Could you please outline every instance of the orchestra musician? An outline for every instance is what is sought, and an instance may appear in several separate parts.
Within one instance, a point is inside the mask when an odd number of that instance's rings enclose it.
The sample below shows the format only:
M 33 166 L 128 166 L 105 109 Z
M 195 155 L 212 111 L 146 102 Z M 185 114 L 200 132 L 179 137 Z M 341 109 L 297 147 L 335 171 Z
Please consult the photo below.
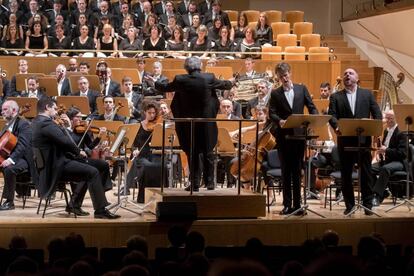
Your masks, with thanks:
M 0 97 L 0 102 L 2 102 L 7 99 L 7 97 L 11 96 L 11 81 L 7 80 L 6 75 L 6 74 L 2 69 L 0 66 L 0 84 L 2 94 Z
M 18 62 L 18 73 L 21 74 L 28 74 L 28 64 L 27 60 L 23 59 L 19 59 Z M 21 91 L 17 91 L 16 84 L 16 75 L 12 76 L 10 87 L 10 96 L 17 96 L 21 94 Z
M 130 116 L 128 122 L 129 123 L 135 123 L 141 120 L 141 106 L 143 97 L 142 94 L 138 93 L 138 91 L 134 91 L 133 89 L 133 85 L 131 77 L 125 76 L 122 80 L 123 95 L 128 101 L 128 105 L 130 112 Z
M 258 105 L 262 106 L 266 106 L 268 105 L 272 89 L 272 83 L 266 80 L 262 79 L 258 83 L 256 87 L 258 92 L 257 96 L 248 101 L 245 117 L 246 119 L 250 119 L 252 116 L 252 109 L 256 107 Z
M 320 99 L 328 99 L 328 101 L 332 92 L 330 83 L 328 82 L 322 82 L 320 85 Z
M 39 85 L 39 81 L 37 76 L 33 75 L 34 76 L 29 76 L 26 81 L 27 81 L 27 91 L 23 91 L 20 96 L 23 97 L 35 98 L 39 99 L 47 95 L 40 89 Z
M 358 87 L 358 83 L 359 77 L 357 72 L 353 68 L 349 68 L 344 71 L 343 78 L 344 89 L 331 95 L 328 113 L 332 117 L 329 123 L 336 132 L 340 134 L 338 126 L 338 120 L 342 118 L 350 118 L 361 119 L 365 118 L 382 119 L 382 115 L 379 107 L 371 91 Z M 346 207 L 343 215 L 347 215 L 353 210 L 355 203 L 354 193 L 352 183 L 352 175 L 353 167 L 357 160 L 358 155 L 350 151 L 345 151 L 344 147 L 354 147 L 358 146 L 358 137 L 350 137 L 338 136 L 338 146 L 341 168 L 341 175 L 342 191 Z M 364 207 L 369 210 L 365 210 L 365 215 L 371 215 L 370 209 L 372 208 L 372 194 L 371 155 L 369 151 L 361 152 L 361 193 Z M 363 136 L 361 138 L 362 142 L 361 147 L 371 147 L 371 137 Z
M 15 101 L 7 100 L 2 104 L 2 115 L 6 122 L 6 127 L 1 131 L 2 135 L 4 130 L 10 131 L 17 139 L 17 142 L 15 146 L 8 157 L 4 159 L 0 165 L 4 178 L 4 187 L 2 196 L 5 200 L 0 206 L 0 211 L 8 210 L 12 210 L 15 208 L 14 204 L 14 200 L 16 188 L 16 177 L 21 174 L 29 172 L 32 178 L 33 183 L 37 186 L 38 182 L 38 178 L 33 161 L 32 146 L 32 129 L 29 122 L 19 116 L 19 106 Z M 5 137 L 4 134 L 1 138 L 2 142 Z
M 129 188 L 133 187 L 136 182 L 139 186 L 137 200 L 138 203 L 144 203 L 145 195 L 145 184 L 142 180 L 144 179 L 144 174 L 148 172 L 148 167 L 156 167 L 160 165 L 160 160 L 155 158 L 155 156 L 151 153 L 151 149 L 149 143 L 151 139 L 154 127 L 157 123 L 159 108 L 158 104 L 154 101 L 144 101 L 142 105 L 143 114 L 145 118 L 141 122 L 141 126 L 134 141 L 132 154 L 133 158 L 133 163 L 127 175 L 127 194 L 129 194 Z
M 33 150 L 39 174 L 39 196 L 45 198 L 55 191 L 57 183 L 62 177 L 75 177 L 86 182 L 91 197 L 94 210 L 94 217 L 104 219 L 115 219 L 121 217 L 110 212 L 105 208 L 108 204 L 102 184 L 99 171 L 94 167 L 85 162 L 86 153 L 79 148 L 73 141 L 62 126 L 58 125 L 53 119 L 57 117 L 57 108 L 56 103 L 51 97 L 43 97 L 38 101 L 37 108 L 38 114 L 32 122 L 33 133 L 32 137 L 33 141 Z M 67 212 L 77 213 L 81 213 L 76 204 L 79 199 L 75 197 L 71 203 L 66 209 Z
M 103 96 L 102 102 L 103 100 L 104 109 L 104 113 L 99 115 L 96 119 L 98 120 L 113 121 L 119 121 L 123 122 L 125 121 L 125 117 L 121 115 L 117 114 L 117 110 L 115 107 L 114 99 L 112 96 L 108 96 L 108 95 L 104 97 Z
M 379 206 L 383 200 L 390 193 L 386 193 L 386 189 L 390 176 L 396 171 L 400 171 L 405 169 L 404 164 L 404 160 L 406 156 L 405 141 L 405 136 L 399 129 L 396 121 L 394 111 L 390 110 L 385 112 L 384 116 L 386 123 L 386 128 L 383 133 L 383 139 L 380 146 L 377 150 L 378 162 L 374 163 L 372 166 L 373 173 L 378 176 L 372 189 L 374 194 L 372 201 L 372 206 Z
M 58 96 L 67 96 L 71 95 L 70 84 L 69 80 L 66 76 L 66 67 L 62 64 L 58 64 L 60 65 L 57 65 L 55 72 L 57 79 Z
M 240 103 L 234 100 L 235 95 L 236 97 L 237 91 L 237 87 L 235 86 L 228 90 L 224 91 L 223 96 L 223 98 L 230 100 L 232 104 L 233 108 L 232 114 L 240 118 L 241 118 L 242 114 L 242 108 Z
M 171 104 L 172 113 L 175 118 L 215 118 L 219 108 L 219 103 L 215 89 L 230 89 L 232 86 L 232 81 L 217 80 L 214 75 L 209 73 L 201 73 L 201 60 L 197 57 L 190 57 L 185 60 L 184 67 L 189 74 L 177 75 L 172 82 L 168 83 L 159 81 L 155 82 L 155 88 L 163 92 L 175 91 L 174 97 Z M 188 160 L 192 160 L 190 166 L 191 174 L 190 178 L 193 186 L 193 191 L 199 191 L 199 186 L 201 173 L 199 161 L 199 155 L 203 161 L 203 178 L 208 190 L 214 190 L 214 170 L 213 166 L 214 156 L 213 149 L 217 143 L 217 127 L 216 123 L 197 123 L 194 127 L 194 144 L 191 146 L 191 135 L 190 124 L 187 122 L 176 122 L 175 127 L 182 149 L 186 153 Z M 192 150 L 193 154 L 192 158 L 190 158 Z M 190 185 L 187 190 L 191 189 Z
M 154 88 L 151 84 L 153 82 L 152 80 L 163 82 L 168 82 L 168 79 L 163 75 L 162 74 L 162 63 L 156 60 L 153 64 L 153 68 L 151 78 L 148 83 L 148 77 L 145 78 L 143 84 L 144 90 L 143 92 L 145 96 L 151 96 L 162 95 L 162 92 L 161 92 Z
M 87 78 L 83 76 L 81 76 L 78 80 L 78 85 L 79 91 L 74 93 L 73 92 L 73 96 L 83 96 L 87 97 L 89 102 L 90 111 L 93 115 L 97 110 L 97 106 L 96 102 L 98 95 L 99 97 L 99 92 L 91 89 L 89 89 L 89 82 Z
M 303 114 L 305 105 L 310 114 L 317 114 L 318 112 L 305 85 L 291 83 L 291 69 L 289 64 L 283 62 L 276 65 L 275 72 L 282 84 L 283 85 L 271 92 L 269 103 L 269 113 L 270 119 L 275 126 L 275 136 L 277 143 L 277 147 L 281 164 L 283 184 L 283 208 L 280 213 L 282 215 L 287 215 L 295 211 L 300 208 L 300 198 L 301 172 L 304 154 L 305 141 L 299 140 L 287 139 L 287 135 L 302 134 L 304 129 L 284 129 L 283 127 L 288 117 L 293 114 Z M 295 213 L 295 215 L 307 215 L 304 210 Z M 292 188 L 293 190 L 293 209 L 292 206 Z
M 105 85 L 105 91 L 104 93 L 105 95 L 109 95 L 113 97 L 120 97 L 121 95 L 121 91 L 120 84 L 112 79 L 112 72 L 111 68 L 107 67 L 106 69 L 107 77 Z

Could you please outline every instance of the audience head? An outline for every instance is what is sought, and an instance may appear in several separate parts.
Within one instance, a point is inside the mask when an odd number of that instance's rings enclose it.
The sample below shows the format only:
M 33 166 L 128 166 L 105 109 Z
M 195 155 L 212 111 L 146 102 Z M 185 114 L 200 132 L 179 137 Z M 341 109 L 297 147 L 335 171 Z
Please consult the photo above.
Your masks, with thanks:
M 147 269 L 149 269 L 149 262 L 146 255 L 143 254 L 143 252 L 135 250 L 133 250 L 123 257 L 122 262 L 123 266 L 135 265 L 139 265 Z
M 182 247 L 185 243 L 187 233 L 186 229 L 182 226 L 175 225 L 168 229 L 168 239 L 172 247 Z
M 37 273 L 38 271 L 38 267 L 37 263 L 28 257 L 24 256 L 19 256 L 8 266 L 6 275 L 33 275 Z
M 205 240 L 203 235 L 200 233 L 195 231 L 191 231 L 193 232 L 188 233 L 185 243 L 188 254 L 196 253 L 200 253 L 204 251 L 205 244 Z
M 72 265 L 69 269 L 69 275 L 72 276 L 88 276 L 97 275 L 97 274 L 94 269 L 90 264 L 85 261 L 78 261 Z
M 19 235 L 14 235 L 16 236 L 13 236 L 9 244 L 9 249 L 27 249 L 27 244 L 26 240 L 23 236 Z M 9 103 L 13 102 L 17 105 L 18 104 L 14 101 L 8 101 Z M 8 102 L 6 102 L 2 104 L 4 105 Z
M 244 260 L 240 261 L 232 260 L 226 260 L 222 259 L 224 260 L 219 260 L 214 262 L 211 267 L 209 271 L 208 276 L 243 276 L 247 275 L 262 276 L 268 276 L 272 275 L 263 264 L 250 260 Z
M 130 265 L 121 269 L 118 275 L 121 276 L 150 276 L 148 269 L 145 268 L 139 265 Z
M 148 244 L 145 238 L 146 237 L 144 237 L 140 235 L 133 235 L 128 239 L 126 244 L 129 251 L 133 251 L 134 250 L 140 252 L 146 257 L 148 256 Z M 149 102 L 146 108 L 147 108 L 152 105 Z M 147 111 L 152 108 L 152 106 L 151 108 L 145 110 Z
M 333 230 L 329 229 L 325 231 L 322 237 L 322 242 L 325 246 L 326 247 L 334 247 L 338 246 L 339 242 L 339 236 L 337 232 Z

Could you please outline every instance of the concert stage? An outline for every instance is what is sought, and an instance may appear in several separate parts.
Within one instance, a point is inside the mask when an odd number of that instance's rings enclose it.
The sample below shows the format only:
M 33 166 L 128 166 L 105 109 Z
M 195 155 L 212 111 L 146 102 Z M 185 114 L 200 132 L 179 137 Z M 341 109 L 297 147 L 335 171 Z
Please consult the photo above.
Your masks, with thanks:
M 332 229 L 338 232 L 341 238 L 340 245 L 353 245 L 354 251 L 360 237 L 375 232 L 379 233 L 388 244 L 414 245 L 414 211 L 409 212 L 408 208 L 404 206 L 388 213 L 384 211 L 392 206 L 391 199 L 386 199 L 381 207 L 375 209 L 382 217 L 366 216 L 360 210 L 350 218 L 343 216 L 344 204 L 333 205 L 333 211 L 323 208 L 319 200 L 308 200 L 310 208 L 324 215 L 325 219 L 308 212 L 308 216 L 286 218 L 277 214 L 282 208 L 281 204 L 282 198 L 279 194 L 276 199 L 276 205 L 271 207 L 271 213 L 266 212 L 263 217 L 246 219 L 206 219 L 189 222 L 180 222 L 191 230 L 199 231 L 206 237 L 206 245 L 212 246 L 235 245 L 244 245 L 247 240 L 252 237 L 259 237 L 266 245 L 300 245 L 306 238 L 320 237 L 326 229 Z M 36 213 L 38 198 L 29 198 L 24 211 L 20 198 L 15 201 L 16 209 L 12 211 L 6 211 L 0 212 L 0 247 L 7 247 L 11 237 L 17 234 L 22 235 L 27 238 L 29 248 L 45 248 L 51 238 L 57 236 L 64 236 L 71 232 L 82 234 L 87 246 L 104 247 L 117 247 L 124 246 L 128 237 L 134 234 L 141 234 L 147 238 L 150 248 L 150 256 L 154 257 L 154 248 L 169 246 L 166 234 L 170 226 L 178 222 L 157 222 L 154 214 L 145 211 L 143 215 L 138 215 L 121 209 L 117 212 L 123 217 L 116 221 L 104 220 L 96 220 L 91 216 L 75 218 L 64 213 L 62 207 L 48 211 L 44 220 Z M 238 194 L 235 189 L 220 189 L 209 191 L 201 188 L 198 196 L 219 195 Z M 227 198 L 225 204 L 219 207 L 223 209 L 237 209 L 241 208 L 234 199 Z M 92 205 L 88 195 L 84 204 L 84 209 L 92 213 Z M 111 191 L 106 193 L 110 202 L 116 202 L 116 198 Z M 63 206 L 64 201 L 53 202 L 53 206 Z

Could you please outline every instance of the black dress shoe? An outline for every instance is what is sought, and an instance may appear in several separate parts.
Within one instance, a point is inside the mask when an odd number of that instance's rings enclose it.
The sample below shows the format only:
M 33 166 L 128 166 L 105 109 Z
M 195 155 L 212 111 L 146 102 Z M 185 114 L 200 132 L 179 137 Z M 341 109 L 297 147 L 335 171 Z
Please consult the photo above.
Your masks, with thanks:
M 292 212 L 292 208 L 288 207 L 284 207 L 279 213 L 281 215 L 287 215 L 291 213 Z
M 372 199 L 372 205 L 378 207 L 376 206 L 380 206 L 380 203 L 381 201 L 378 196 L 374 196 Z
M 211 184 L 207 185 L 207 190 L 214 190 L 215 188 L 214 184 Z
M 108 211 L 107 209 L 102 209 L 104 210 L 95 211 L 94 216 L 94 218 L 99 219 L 117 219 L 121 217 L 121 216 L 114 214 Z
M 15 209 L 15 206 L 13 202 L 8 201 L 4 202 L 1 206 L 0 204 L 0 211 L 13 210 Z
M 368 209 L 364 209 L 364 211 L 365 215 L 369 216 L 373 215 L 373 211 L 372 213 L 371 209 L 366 210 Z
M 353 209 L 353 207 L 349 208 L 346 208 L 344 212 L 343 213 L 344 215 L 348 215 Z
M 198 192 L 199 191 L 199 187 L 194 187 L 193 190 L 194 192 Z M 189 186 L 185 188 L 185 191 L 190 191 L 191 190 L 191 186 Z
M 71 213 L 76 214 L 76 216 L 89 216 L 90 214 L 90 213 L 83 210 L 82 208 L 78 207 L 72 207 L 74 208 L 67 206 L 65 210 L 70 214 Z

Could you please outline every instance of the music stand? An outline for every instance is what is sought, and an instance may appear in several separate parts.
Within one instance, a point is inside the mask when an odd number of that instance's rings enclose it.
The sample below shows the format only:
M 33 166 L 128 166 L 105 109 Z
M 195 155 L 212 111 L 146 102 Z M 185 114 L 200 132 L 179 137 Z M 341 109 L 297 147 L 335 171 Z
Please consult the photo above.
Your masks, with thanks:
M 57 104 L 57 106 L 63 105 L 67 110 L 71 107 L 77 107 L 83 115 L 84 114 L 90 114 L 90 112 L 89 101 L 87 97 L 83 96 L 59 96 L 56 98 Z
M 382 128 L 383 123 L 382 120 L 366 119 L 339 119 L 338 122 L 338 127 L 342 136 L 357 136 L 358 140 L 358 144 L 357 147 L 345 147 L 344 150 L 347 151 L 356 151 L 358 154 L 358 181 L 359 189 L 361 190 L 361 152 L 366 151 L 371 149 L 369 148 L 361 146 L 361 142 L 362 134 L 365 136 L 381 136 Z M 380 218 L 380 215 L 367 208 L 361 204 L 361 196 L 359 192 L 357 202 L 351 211 L 345 216 L 350 216 L 354 213 L 361 208 L 368 212 L 374 214 Z
M 289 139 L 297 139 L 305 141 L 305 147 L 304 151 L 306 152 L 308 148 L 308 144 L 309 140 L 316 138 L 315 136 L 310 136 L 309 131 L 310 127 L 320 127 L 326 125 L 331 117 L 330 115 L 313 115 L 291 114 L 287 119 L 282 128 L 303 128 L 305 133 L 304 135 L 295 135 L 291 137 L 286 137 Z M 307 172 L 305 180 L 305 184 L 303 190 L 304 195 L 303 204 L 300 208 L 296 210 L 287 216 L 285 217 L 287 218 L 296 214 L 297 213 L 302 211 L 304 215 L 308 211 L 321 217 L 326 219 L 326 217 L 319 213 L 309 208 L 306 197 L 310 188 L 310 180 L 311 176 L 310 174 L 311 170 L 310 166 L 309 157 L 307 163 Z
M 118 198 L 117 203 L 108 207 L 107 209 L 113 209 L 115 214 L 119 208 L 126 210 L 139 215 L 142 215 L 143 211 L 147 206 L 142 207 L 135 203 L 129 200 L 127 194 L 127 168 L 128 158 L 126 154 L 126 150 L 129 143 L 130 145 L 130 140 L 135 140 L 130 137 L 134 137 L 137 135 L 139 128 L 139 124 L 132 125 L 124 125 L 119 127 L 113 143 L 110 149 L 110 153 L 113 155 L 118 150 L 119 156 L 110 159 L 115 160 L 118 167 Z M 127 205 L 129 203 L 138 208 L 138 211 L 128 208 Z M 124 193 L 121 198 L 121 191 L 122 181 L 124 186 Z M 123 176 L 122 174 L 126 174 Z
M 414 104 L 394 104 L 393 108 L 396 119 L 398 125 L 401 126 L 405 125 L 405 129 L 404 133 L 406 134 L 406 139 L 405 143 L 406 151 L 406 156 L 405 163 L 407 164 L 406 169 L 406 198 L 404 198 L 402 202 L 390 208 L 385 211 L 386 213 L 401 206 L 406 205 L 409 211 L 411 211 L 410 207 L 414 205 L 409 199 L 410 197 L 410 177 L 409 154 L 409 139 L 413 134 L 412 128 L 414 115 Z
M 29 105 L 30 107 L 30 108 L 29 112 L 25 113 L 24 116 L 26 118 L 32 118 L 36 117 L 37 113 L 36 107 L 37 105 L 38 100 L 37 98 L 19 97 L 8 97 L 7 100 L 12 100 L 16 102 L 20 108 L 24 107 L 25 105 Z
M 57 80 L 55 76 L 44 76 L 38 78 L 39 82 L 39 87 L 44 89 L 47 95 L 51 97 L 59 96 L 58 94 L 58 90 L 57 86 L 58 86 Z

